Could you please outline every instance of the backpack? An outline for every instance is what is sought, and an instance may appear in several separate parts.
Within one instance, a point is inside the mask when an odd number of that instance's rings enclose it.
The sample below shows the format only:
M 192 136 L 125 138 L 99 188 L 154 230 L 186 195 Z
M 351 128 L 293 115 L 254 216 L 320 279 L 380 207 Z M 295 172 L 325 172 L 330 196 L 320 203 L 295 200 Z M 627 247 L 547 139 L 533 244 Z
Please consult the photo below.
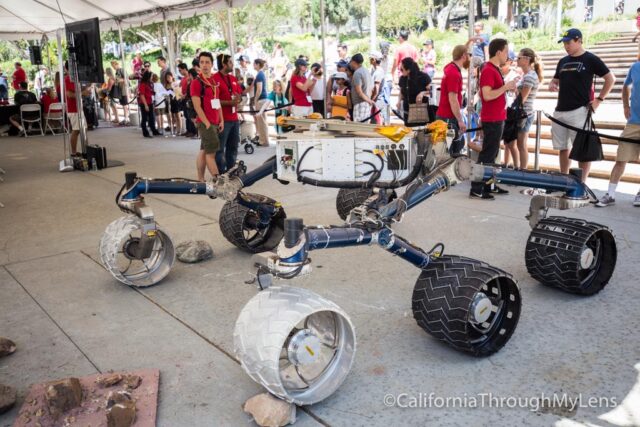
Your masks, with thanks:
M 189 119 L 190 118 L 195 118 L 197 115 L 190 93 L 191 95 L 190 87 L 193 80 L 187 83 L 187 92 L 186 90 L 187 95 L 184 101 L 184 105 L 185 111 Z M 205 89 L 205 85 L 203 81 L 198 77 L 195 78 L 200 81 L 201 91 L 200 96 L 201 102 L 201 106 L 204 101 Z

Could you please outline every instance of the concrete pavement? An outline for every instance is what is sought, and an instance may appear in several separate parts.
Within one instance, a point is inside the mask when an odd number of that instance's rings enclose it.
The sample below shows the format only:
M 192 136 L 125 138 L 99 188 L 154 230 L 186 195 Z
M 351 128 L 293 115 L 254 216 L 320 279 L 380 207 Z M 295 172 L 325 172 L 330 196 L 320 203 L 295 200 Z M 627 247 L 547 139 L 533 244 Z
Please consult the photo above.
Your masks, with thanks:
M 216 223 L 223 201 L 200 196 L 147 195 L 160 225 L 177 242 L 198 237 L 211 242 L 215 255 L 212 261 L 191 265 L 177 262 L 168 277 L 155 287 L 137 290 L 119 284 L 100 266 L 97 244 L 106 225 L 122 215 L 113 202 L 128 170 L 150 177 L 195 176 L 194 159 L 200 141 L 165 138 L 144 139 L 134 128 L 99 129 L 89 133 L 91 142 L 106 146 L 110 158 L 124 161 L 126 166 L 95 172 L 59 173 L 56 167 L 62 153 L 61 137 L 0 139 L 0 166 L 8 172 L 0 188 L 0 249 L 0 334 L 17 342 L 17 353 L 0 360 L 0 382 L 17 387 L 22 400 L 31 383 L 110 370 L 156 367 L 161 371 L 158 426 L 248 425 L 251 418 L 241 411 L 242 402 L 262 389 L 246 376 L 232 354 L 232 333 L 237 314 L 257 289 L 244 283 L 252 274 L 251 258 L 224 240 Z M 467 199 L 468 184 L 463 184 L 414 208 L 395 229 L 399 234 L 426 248 L 443 241 L 447 252 L 480 259 L 514 274 L 521 288 L 524 303 L 520 322 L 511 341 L 496 355 L 479 360 L 454 351 L 427 335 L 411 317 L 411 293 L 419 270 L 375 247 L 340 249 L 312 253 L 314 272 L 308 277 L 296 280 L 291 285 L 306 287 L 337 303 L 352 317 L 359 338 L 355 366 L 342 387 L 329 399 L 300 411 L 298 425 L 354 426 L 359 425 L 548 425 L 567 419 L 598 424 L 597 416 L 611 409 L 604 406 L 581 407 L 575 412 L 561 408 L 534 410 L 536 399 L 553 393 L 623 400 L 638 380 L 634 365 L 640 361 L 638 265 L 640 241 L 640 209 L 631 207 L 632 196 L 622 194 L 614 207 L 603 209 L 588 208 L 557 214 L 582 218 L 609 225 L 617 236 L 618 263 L 610 285 L 591 299 L 578 297 L 539 285 L 528 276 L 524 263 L 524 246 L 530 230 L 524 217 L 530 200 L 509 186 L 513 194 L 490 203 Z M 282 202 L 289 216 L 303 217 L 306 224 L 339 224 L 334 202 L 337 190 L 288 185 L 266 178 L 247 191 L 268 195 Z M 273 147 L 256 149 L 255 155 L 240 155 L 252 168 L 273 154 Z M 466 398 L 466 408 L 439 407 L 437 398 Z M 499 398 L 519 397 L 528 407 L 499 407 Z M 0 416 L 0 426 L 11 425 L 18 408 Z M 431 407 L 404 408 L 414 397 L 426 407 L 431 396 Z M 472 407 L 472 397 L 485 400 L 485 407 Z M 400 402 L 387 407 L 387 394 Z

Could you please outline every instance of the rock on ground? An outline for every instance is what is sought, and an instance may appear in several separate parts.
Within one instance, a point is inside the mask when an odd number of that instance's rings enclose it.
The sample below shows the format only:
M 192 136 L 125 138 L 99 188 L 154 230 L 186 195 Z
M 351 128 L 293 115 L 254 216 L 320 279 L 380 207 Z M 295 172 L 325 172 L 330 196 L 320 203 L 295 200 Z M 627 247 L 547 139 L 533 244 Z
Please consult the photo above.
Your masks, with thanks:
M 296 418 L 296 406 L 292 404 L 279 399 L 268 393 L 263 393 L 252 397 L 246 401 L 243 407 L 244 411 L 252 415 L 255 421 L 259 426 L 266 427 L 282 427 L 295 422 Z
M 4 413 L 12 408 L 16 401 L 16 390 L 11 387 L 0 384 L 0 414 Z
M 136 414 L 136 405 L 130 393 L 125 391 L 120 391 L 116 392 L 110 392 L 107 398 L 107 409 L 106 414 L 108 427 L 130 427 L 135 422 Z
M 179 244 L 176 248 L 176 255 L 179 260 L 186 263 L 195 263 L 210 259 L 213 257 L 213 251 L 208 242 L 201 240 L 190 240 Z
M 77 378 L 68 378 L 62 380 L 56 381 L 48 384 L 45 395 L 49 411 L 54 418 L 56 418 L 63 413 L 81 405 L 82 401 L 82 390 L 80 382 Z
M 0 357 L 3 357 L 13 353 L 16 349 L 16 346 L 14 342 L 6 338 L 2 337 L 0 337 Z

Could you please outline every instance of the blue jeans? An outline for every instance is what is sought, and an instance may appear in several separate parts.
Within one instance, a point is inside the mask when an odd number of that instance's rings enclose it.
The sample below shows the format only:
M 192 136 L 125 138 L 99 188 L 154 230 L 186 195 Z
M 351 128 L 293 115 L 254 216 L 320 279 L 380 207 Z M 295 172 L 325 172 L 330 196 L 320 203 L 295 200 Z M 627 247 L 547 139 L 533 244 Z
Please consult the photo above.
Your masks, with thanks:
M 238 121 L 225 121 L 223 131 L 220 135 L 220 147 L 216 154 L 216 162 L 220 173 L 224 173 L 229 169 L 234 166 L 237 158 L 238 147 L 240 139 L 240 125 Z

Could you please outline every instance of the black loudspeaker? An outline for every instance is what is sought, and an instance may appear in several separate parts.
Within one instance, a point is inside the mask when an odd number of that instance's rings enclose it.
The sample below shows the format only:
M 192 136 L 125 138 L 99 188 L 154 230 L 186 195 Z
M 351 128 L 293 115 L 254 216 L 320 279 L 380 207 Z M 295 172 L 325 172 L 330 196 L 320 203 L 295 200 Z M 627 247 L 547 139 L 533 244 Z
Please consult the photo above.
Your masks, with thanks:
M 36 45 L 31 45 L 30 47 L 29 45 L 30 60 L 32 65 L 43 65 L 42 58 L 41 50 L 40 46 Z

